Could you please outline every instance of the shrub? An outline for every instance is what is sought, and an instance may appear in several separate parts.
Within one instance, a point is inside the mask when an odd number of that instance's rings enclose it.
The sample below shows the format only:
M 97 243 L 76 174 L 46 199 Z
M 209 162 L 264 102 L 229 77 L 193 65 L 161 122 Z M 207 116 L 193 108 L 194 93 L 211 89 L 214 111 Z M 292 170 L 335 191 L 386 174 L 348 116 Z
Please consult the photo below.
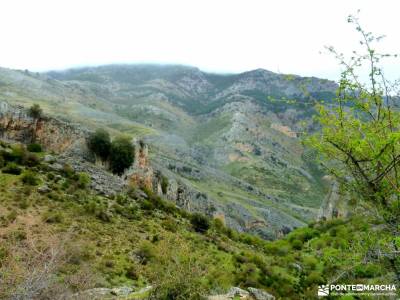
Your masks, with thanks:
M 118 214 L 128 219 L 138 219 L 140 216 L 140 214 L 138 210 L 136 205 L 132 203 L 128 204 L 122 205 L 116 203 L 116 204 L 113 205 L 113 210 Z
M 200 232 L 205 232 L 209 229 L 210 225 L 210 223 L 209 219 L 205 216 L 201 214 L 197 213 L 196 213 L 191 216 L 191 220 L 190 221 L 195 231 Z
M 215 218 L 213 221 L 213 226 L 217 232 L 224 233 L 226 233 L 226 228 L 223 222 L 220 218 Z
M 268 254 L 282 256 L 284 256 L 288 254 L 290 250 L 290 248 L 287 241 L 285 240 L 278 240 L 274 242 L 266 242 L 264 245 L 264 251 Z
M 167 193 L 168 185 L 169 185 L 168 178 L 164 176 L 162 176 L 161 181 L 161 189 L 163 194 L 166 194 Z
M 99 219 L 105 222 L 111 222 L 113 216 L 111 211 L 109 211 L 107 203 L 104 202 L 102 198 L 98 197 L 94 197 L 92 198 L 87 200 L 87 201 L 84 205 L 84 207 L 85 211 L 93 215 Z
M 61 196 L 56 192 L 55 191 L 51 191 L 48 195 L 47 193 L 47 197 L 52 200 L 57 201 L 61 201 L 63 200 Z
M 236 275 L 236 284 L 239 285 L 249 286 L 256 287 L 258 286 L 258 282 L 260 275 L 260 271 L 255 264 L 251 263 L 246 263 L 242 265 L 241 266 Z
M 77 186 L 82 189 L 84 189 L 90 185 L 91 180 L 88 174 L 83 172 L 81 172 L 77 174 L 78 178 L 77 179 Z
M 12 222 L 17 218 L 18 214 L 16 210 L 12 210 L 7 216 L 6 219 L 10 222 Z
M 18 206 L 22 209 L 27 209 L 29 206 L 28 198 L 26 197 L 22 197 L 24 198 L 20 199 Z
M 177 230 L 177 224 L 175 220 L 174 219 L 169 217 L 170 218 L 165 219 L 162 223 L 162 227 L 167 230 L 171 232 L 176 232 Z
M 305 285 L 308 286 L 314 285 L 321 284 L 325 283 L 325 279 L 322 276 L 318 271 L 313 271 L 306 277 L 305 281 Z
M 5 161 L 5 160 L 1 154 L 0 157 L 0 168 L 4 167 L 6 162 Z
M 43 221 L 47 223 L 62 223 L 64 219 L 62 214 L 60 212 L 56 212 L 48 211 L 47 212 L 43 214 Z
M 100 157 L 100 159 L 104 161 L 108 159 L 110 154 L 111 148 L 111 142 L 109 133 L 103 129 L 98 129 L 93 133 L 89 136 L 87 141 L 88 147 L 94 154 Z
M 75 173 L 73 168 L 68 164 L 64 164 L 62 171 L 62 173 L 64 176 L 68 178 L 72 178 L 74 174 Z
M 33 104 L 28 110 L 28 115 L 33 118 L 36 119 L 38 119 L 42 117 L 43 113 L 43 111 L 39 104 Z
M 137 257 L 139 258 L 142 264 L 146 264 L 152 259 L 156 256 L 154 246 L 148 241 L 143 241 L 136 252 Z
M 295 230 L 288 234 L 288 238 L 291 243 L 294 240 L 298 240 L 302 242 L 303 243 L 311 239 L 316 236 L 318 236 L 319 232 L 316 230 L 312 228 L 307 227 L 301 228 Z
M 293 249 L 297 250 L 301 250 L 303 244 L 301 240 L 296 239 L 292 241 L 291 240 L 291 244 L 293 248 Z
M 21 179 L 24 184 L 31 185 L 37 185 L 39 181 L 37 174 L 31 171 L 25 171 L 22 176 Z
M 42 152 L 42 146 L 40 144 L 36 143 L 32 143 L 27 146 L 27 150 L 30 152 L 36 152 L 34 153 Z
M 23 164 L 26 158 L 27 153 L 25 148 L 21 145 L 14 145 L 11 152 L 8 152 L 4 153 L 4 158 L 5 156 L 6 161 L 10 161 L 15 162 L 19 164 Z
M 381 267 L 378 265 L 370 263 L 368 263 L 368 264 L 356 266 L 355 271 L 355 273 L 356 277 L 363 278 L 373 278 L 381 275 Z
M 149 211 L 154 209 L 154 207 L 153 203 L 146 199 L 140 202 L 140 207 L 144 210 L 149 210 Z
M 126 272 L 126 277 L 132 280 L 138 280 L 139 278 L 139 273 L 135 265 L 129 265 L 131 266 L 127 267 Z
M 16 163 L 10 162 L 12 163 L 8 163 L 2 170 L 3 173 L 11 174 L 16 175 L 20 175 L 22 171 L 22 170 Z
M 125 170 L 131 166 L 134 161 L 134 148 L 129 137 L 121 136 L 113 140 L 111 144 L 110 165 L 111 171 L 116 174 L 121 175 Z
M 315 270 L 318 264 L 318 260 L 315 257 L 311 256 L 305 256 L 303 259 L 303 263 L 305 268 L 308 270 Z
M 32 167 L 39 165 L 40 161 L 37 155 L 36 155 L 32 153 L 28 153 L 24 158 L 23 164 L 27 166 Z

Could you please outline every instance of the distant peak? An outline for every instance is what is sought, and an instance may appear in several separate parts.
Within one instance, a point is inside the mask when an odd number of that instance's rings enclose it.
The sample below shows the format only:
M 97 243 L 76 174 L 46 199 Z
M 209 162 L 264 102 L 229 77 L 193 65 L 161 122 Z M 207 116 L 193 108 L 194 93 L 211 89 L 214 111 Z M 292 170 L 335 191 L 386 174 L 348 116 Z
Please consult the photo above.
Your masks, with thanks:
M 256 69 L 241 73 L 240 75 L 256 76 L 273 75 L 278 75 L 278 74 L 268 70 L 262 68 L 258 68 Z

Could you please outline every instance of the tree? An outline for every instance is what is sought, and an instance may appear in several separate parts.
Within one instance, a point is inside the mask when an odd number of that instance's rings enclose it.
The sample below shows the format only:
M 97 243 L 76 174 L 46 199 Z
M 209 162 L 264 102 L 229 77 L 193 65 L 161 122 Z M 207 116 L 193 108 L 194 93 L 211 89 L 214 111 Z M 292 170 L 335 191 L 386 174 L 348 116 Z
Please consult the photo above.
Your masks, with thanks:
M 36 119 L 40 119 L 42 117 L 43 113 L 43 111 L 39 104 L 34 104 L 29 108 L 28 113 L 28 115 L 33 118 Z
M 123 136 L 119 136 L 113 140 L 111 144 L 110 167 L 113 173 L 120 175 L 128 168 L 131 166 L 134 161 L 134 148 L 131 142 L 130 138 Z
M 210 220 L 205 216 L 199 213 L 194 213 L 191 217 L 191 219 L 190 220 L 193 227 L 197 232 L 205 232 L 209 229 L 210 225 Z
M 102 129 L 97 129 L 95 132 L 90 135 L 87 142 L 88 142 L 88 146 L 91 151 L 96 155 L 100 157 L 100 159 L 104 161 L 108 159 L 110 154 L 111 146 L 111 142 L 109 133 L 106 130 Z
M 37 143 L 30 143 L 32 144 L 28 144 L 27 149 L 30 152 L 36 152 L 34 153 L 42 152 L 43 150 L 41 145 Z
M 383 37 L 375 37 L 369 32 L 364 31 L 356 17 L 350 16 L 347 21 L 355 25 L 362 38 L 360 43 L 364 49 L 362 53 L 354 51 L 352 57 L 348 59 L 332 47 L 326 48 L 337 58 L 344 69 L 341 75 L 337 95 L 332 104 L 317 104 L 318 115 L 316 119 L 321 126 L 321 131 L 309 137 L 307 143 L 318 150 L 323 157 L 332 163 L 327 164 L 328 168 L 348 190 L 355 193 L 371 203 L 377 208 L 387 212 L 391 206 L 399 207 L 400 193 L 400 135 L 399 131 L 400 119 L 400 111 L 394 107 L 398 97 L 399 85 L 391 82 L 385 77 L 384 72 L 380 65 L 382 60 L 392 55 L 378 53 L 373 46 Z M 368 68 L 368 76 L 363 81 L 363 69 Z M 385 220 L 392 222 L 394 218 L 390 217 Z

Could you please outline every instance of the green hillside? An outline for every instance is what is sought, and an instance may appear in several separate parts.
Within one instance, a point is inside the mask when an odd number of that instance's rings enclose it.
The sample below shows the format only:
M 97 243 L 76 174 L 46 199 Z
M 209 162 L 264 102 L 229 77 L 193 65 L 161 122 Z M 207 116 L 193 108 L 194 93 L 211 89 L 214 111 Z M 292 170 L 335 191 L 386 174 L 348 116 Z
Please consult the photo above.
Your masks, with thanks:
M 194 216 L 157 197 L 150 192 L 131 189 L 112 197 L 99 196 L 89 188 L 85 174 L 73 172 L 66 164 L 61 170 L 54 169 L 51 162 L 43 161 L 44 153 L 29 153 L 20 146 L 2 143 L 0 159 L 2 170 L 0 174 L 0 240 L 0 298 L 5 299 L 19 297 L 23 299 L 56 299 L 62 295 L 76 299 L 87 299 L 80 292 L 98 288 L 131 287 L 126 297 L 111 296 L 112 299 L 144 299 L 150 296 L 156 299 L 199 299 L 205 295 L 225 293 L 231 286 L 252 287 L 265 290 L 279 299 L 316 299 L 317 285 L 339 281 L 375 284 L 395 282 L 395 266 L 399 264 L 398 258 L 388 255 L 373 255 L 371 248 L 391 254 L 390 241 L 393 237 L 367 207 L 359 216 L 349 219 L 318 223 L 291 232 L 283 239 L 270 242 L 226 228 L 217 220 L 204 222 L 194 221 Z M 151 284 L 151 289 L 140 290 Z
M 323 97 L 326 101 L 333 97 L 337 84 L 326 80 L 279 74 L 260 69 L 239 74 L 209 74 L 192 67 L 168 65 L 112 65 L 106 66 L 85 68 L 40 74 L 23 71 L 0 69 L 0 99 L 12 104 L 21 104 L 26 107 L 33 103 L 39 103 L 47 114 L 78 123 L 90 128 L 106 127 L 112 134 L 127 133 L 150 144 L 153 165 L 157 170 L 172 172 L 175 179 L 206 195 L 210 202 L 223 205 L 228 202 L 239 206 L 241 214 L 252 215 L 253 222 L 262 219 L 269 223 L 265 210 L 273 209 L 273 214 L 284 214 L 284 220 L 280 217 L 273 217 L 272 228 L 263 228 L 260 236 L 267 237 L 275 236 L 286 225 L 292 228 L 301 226 L 317 217 L 317 211 L 329 191 L 329 185 L 321 184 L 324 175 L 300 141 L 302 132 L 314 129 L 311 117 L 314 112 L 311 104 Z M 245 216 L 238 216 L 237 221 L 232 219 L 230 225 L 239 230 L 247 230 L 243 225 Z M 225 192 L 236 188 L 241 197 L 230 196 Z M 197 172 L 196 176 L 179 171 L 189 167 Z M 218 183 L 209 185 L 209 180 Z M 253 208 L 253 202 L 260 204 Z

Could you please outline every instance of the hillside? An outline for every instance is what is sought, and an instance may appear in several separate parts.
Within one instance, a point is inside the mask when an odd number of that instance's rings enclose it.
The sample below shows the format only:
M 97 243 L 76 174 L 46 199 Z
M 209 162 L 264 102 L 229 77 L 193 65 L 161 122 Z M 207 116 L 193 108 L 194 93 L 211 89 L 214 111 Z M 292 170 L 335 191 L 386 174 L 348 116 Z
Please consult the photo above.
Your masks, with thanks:
M 282 239 L 270 242 L 226 228 L 219 219 L 206 221 L 172 205 L 149 191 L 130 188 L 113 195 L 102 195 L 93 189 L 87 173 L 77 172 L 67 164 L 61 156 L 27 151 L 22 144 L 0 143 L 0 223 L 0 299 L 149 299 L 201 299 L 206 296 L 210 299 L 238 299 L 237 293 L 244 296 L 239 299 L 317 299 L 317 285 L 340 282 L 354 282 L 368 284 L 394 283 L 396 279 L 396 256 L 392 246 L 388 243 L 393 237 L 368 208 L 361 210 L 358 216 L 345 220 L 338 219 L 327 222 L 314 223 L 307 227 L 295 230 Z
M 33 103 L 39 103 L 47 113 L 71 121 L 83 124 L 89 128 L 105 127 L 114 134 L 125 133 L 143 140 L 150 145 L 150 161 L 154 169 L 166 175 L 172 183 L 167 197 L 190 211 L 201 211 L 211 216 L 220 216 L 230 228 L 258 234 L 265 238 L 273 238 L 285 231 L 302 226 L 317 217 L 321 205 L 329 195 L 330 183 L 323 179 L 323 173 L 314 162 L 313 154 L 301 145 L 299 137 L 304 130 L 312 130 L 313 101 L 323 99 L 328 101 L 334 94 L 336 84 L 326 80 L 279 74 L 260 69 L 240 74 L 226 75 L 205 73 L 195 68 L 183 66 L 132 65 L 113 65 L 39 74 L 23 71 L 0 69 L 0 99 L 12 104 L 21 104 L 27 106 Z M 183 191 L 178 198 L 178 191 Z
M 337 184 L 333 184 L 320 210 L 322 215 L 335 218 L 304 224 L 299 221 L 300 212 L 308 210 L 305 202 L 283 202 L 284 197 L 270 194 L 255 182 L 247 182 L 239 177 L 243 171 L 231 175 L 222 162 L 230 146 L 228 137 L 220 152 L 210 152 L 203 163 L 196 160 L 194 152 L 186 157 L 173 149 L 185 149 L 178 144 L 159 142 L 165 131 L 121 118 L 111 111 L 92 110 L 92 117 L 81 117 L 87 104 L 73 100 L 55 104 L 54 98 L 37 99 L 12 92 L 11 83 L 6 88 L 7 101 L 0 101 L 0 299 L 204 299 L 215 300 L 316 299 L 318 285 L 349 283 L 381 285 L 386 283 L 391 286 L 399 281 L 399 241 L 397 231 L 399 208 L 395 201 L 381 216 L 372 202 L 363 201 L 351 195 L 346 204 L 347 215 L 344 219 L 337 210 L 340 192 Z M 88 146 L 88 139 L 93 133 L 91 129 L 103 125 L 115 135 L 120 132 L 111 128 L 101 114 L 126 120 L 130 126 L 142 129 L 134 134 L 133 163 L 122 176 L 112 174 L 105 163 L 98 161 Z M 252 101 L 243 104 L 235 102 L 228 103 L 209 114 L 199 115 L 185 114 L 198 122 L 199 134 L 205 133 L 202 120 L 210 119 L 223 110 L 235 116 L 246 106 L 248 119 L 240 126 L 228 127 L 236 129 L 264 119 L 270 112 L 256 109 L 259 105 Z M 284 141 L 290 141 L 292 147 L 305 151 L 295 136 L 288 136 L 288 125 L 276 125 L 259 131 L 267 133 L 264 141 L 272 139 L 283 149 Z M 303 168 L 296 169 L 311 182 L 323 175 L 312 163 L 312 153 L 308 159 L 310 174 Z M 8 77 L 21 75 L 24 80 L 17 82 L 27 96 L 32 82 L 21 83 L 29 76 L 40 78 L 44 75 L 29 75 L 16 71 L 8 71 Z M 43 104 L 44 113 L 32 114 L 32 110 L 10 104 L 21 103 L 27 105 L 31 100 Z M 286 158 L 301 163 L 308 155 L 285 151 Z M 55 80 L 51 94 L 58 96 L 65 83 Z M 248 156 L 247 164 L 261 164 L 254 157 Z M 210 150 L 220 141 L 208 138 Z M 271 242 L 248 233 L 257 233 L 264 238 L 279 238 Z M 387 290 L 383 296 L 396 296 L 396 290 Z M 280 165 L 270 171 L 294 169 Z M 308 200 L 302 193 L 297 192 L 299 199 Z M 242 135 L 248 140 L 257 135 Z M 265 213 L 262 218 L 254 219 L 261 212 Z M 210 218 L 194 212 L 205 212 Z M 44 88 L 49 88 L 41 78 Z M 279 138 L 281 132 L 287 139 Z M 150 142 L 150 147 L 140 137 Z M 352 299 L 349 294 L 342 299 Z

